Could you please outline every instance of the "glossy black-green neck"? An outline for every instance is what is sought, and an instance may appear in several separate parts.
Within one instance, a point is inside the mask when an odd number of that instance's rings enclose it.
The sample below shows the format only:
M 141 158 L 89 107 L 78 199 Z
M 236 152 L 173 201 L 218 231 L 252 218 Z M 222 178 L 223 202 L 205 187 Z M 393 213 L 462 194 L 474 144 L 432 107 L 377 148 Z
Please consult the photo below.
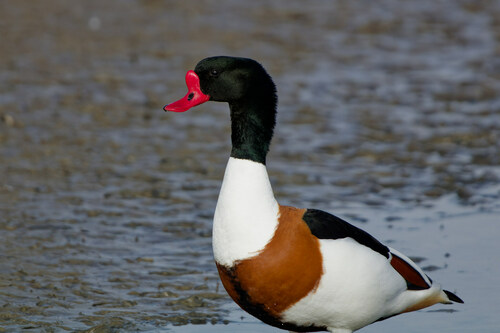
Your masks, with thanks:
M 232 149 L 231 153 L 231 157 L 250 160 L 264 164 L 266 164 L 266 156 L 269 150 L 276 120 L 276 104 L 277 100 L 274 90 L 269 92 L 269 96 L 261 96 L 261 99 L 255 100 L 249 100 L 230 103 Z

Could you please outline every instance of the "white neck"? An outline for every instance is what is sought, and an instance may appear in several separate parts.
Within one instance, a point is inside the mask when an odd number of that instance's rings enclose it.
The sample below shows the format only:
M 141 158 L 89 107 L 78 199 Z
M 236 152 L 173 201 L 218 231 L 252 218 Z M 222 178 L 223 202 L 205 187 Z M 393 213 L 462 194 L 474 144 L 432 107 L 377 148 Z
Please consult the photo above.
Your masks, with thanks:
M 216 262 L 229 267 L 236 261 L 252 257 L 259 253 L 272 238 L 278 223 L 279 207 L 273 193 L 265 165 L 254 161 L 230 157 L 226 169 L 214 217 L 213 236 L 213 249 Z

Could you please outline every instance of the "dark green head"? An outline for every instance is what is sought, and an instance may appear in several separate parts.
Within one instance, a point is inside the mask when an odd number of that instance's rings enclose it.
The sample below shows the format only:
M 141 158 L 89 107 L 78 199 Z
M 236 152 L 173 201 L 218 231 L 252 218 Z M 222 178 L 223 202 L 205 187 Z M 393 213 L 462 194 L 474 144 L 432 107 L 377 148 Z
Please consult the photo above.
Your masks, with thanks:
M 194 71 L 200 77 L 201 90 L 206 94 L 210 96 L 210 100 L 231 103 L 249 99 L 266 98 L 270 95 L 276 95 L 276 88 L 271 78 L 260 64 L 254 60 L 246 58 L 242 58 L 222 56 L 217 56 L 204 59 L 198 63 Z
M 270 76 L 260 64 L 253 59 L 223 56 L 217 56 L 204 59 L 198 63 L 194 71 L 189 71 L 186 76 L 186 82 L 188 86 L 188 94 L 182 99 L 164 107 L 166 111 L 183 112 L 194 106 L 205 102 L 209 100 L 229 103 L 231 113 L 232 131 L 232 140 L 233 148 L 231 153 L 233 157 L 253 160 L 265 164 L 265 157 L 268 151 L 276 120 L 276 109 L 277 103 L 276 88 Z

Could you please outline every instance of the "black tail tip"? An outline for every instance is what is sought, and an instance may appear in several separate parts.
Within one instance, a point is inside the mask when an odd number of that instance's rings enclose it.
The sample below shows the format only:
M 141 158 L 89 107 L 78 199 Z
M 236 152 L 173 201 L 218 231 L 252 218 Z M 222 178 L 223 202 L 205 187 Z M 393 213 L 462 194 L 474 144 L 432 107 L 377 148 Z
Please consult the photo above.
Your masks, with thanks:
M 445 293 L 451 301 L 464 304 L 464 302 L 463 300 L 453 293 L 447 290 L 444 290 Z

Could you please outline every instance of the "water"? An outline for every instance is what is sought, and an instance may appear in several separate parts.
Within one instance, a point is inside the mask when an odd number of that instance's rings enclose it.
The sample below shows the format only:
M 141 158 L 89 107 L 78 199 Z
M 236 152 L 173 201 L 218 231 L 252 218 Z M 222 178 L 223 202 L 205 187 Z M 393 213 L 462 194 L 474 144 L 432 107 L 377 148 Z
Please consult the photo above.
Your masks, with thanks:
M 227 105 L 209 102 L 184 114 L 162 113 L 162 106 L 185 95 L 184 73 L 207 55 L 226 54 L 255 58 L 265 65 L 278 85 L 280 101 L 279 121 L 267 166 L 277 198 L 283 204 L 317 208 L 336 213 L 419 261 L 431 277 L 466 300 L 464 305 L 438 306 L 371 325 L 362 332 L 424 332 L 497 332 L 500 324 L 496 311 L 500 306 L 498 280 L 500 269 L 493 259 L 498 252 L 500 197 L 500 5 L 493 1 L 381 1 L 376 3 L 276 1 L 233 2 L 119 1 L 71 3 L 49 0 L 42 3 L 0 2 L 0 67 L 0 331 L 89 331 L 277 332 L 242 312 L 226 295 L 218 279 L 211 252 L 211 220 L 230 147 Z

